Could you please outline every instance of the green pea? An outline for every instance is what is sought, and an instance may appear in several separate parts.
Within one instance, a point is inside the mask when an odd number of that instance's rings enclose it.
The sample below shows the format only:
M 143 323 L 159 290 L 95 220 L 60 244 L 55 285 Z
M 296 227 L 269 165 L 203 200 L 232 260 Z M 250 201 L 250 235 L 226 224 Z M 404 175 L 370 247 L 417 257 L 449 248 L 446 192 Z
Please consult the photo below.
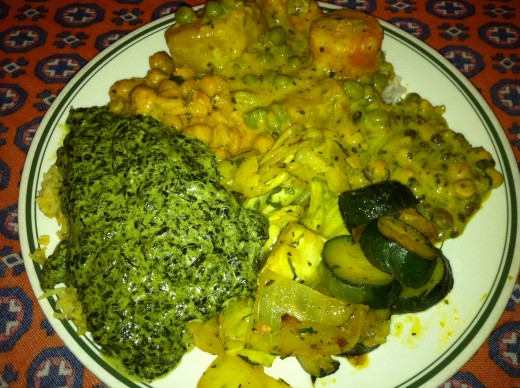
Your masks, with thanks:
M 280 129 L 281 125 L 280 121 L 275 112 L 271 111 L 268 111 L 267 114 L 267 127 L 272 131 L 276 131 Z
M 289 76 L 281 74 L 280 74 L 276 76 L 274 80 L 274 84 L 275 88 L 279 89 L 283 89 L 288 87 L 292 85 L 295 81 Z
M 283 105 L 277 104 L 272 104 L 269 108 L 269 112 L 274 114 L 280 123 L 284 123 L 288 121 L 288 119 L 287 114 Z
M 387 125 L 390 123 L 390 116 L 388 112 L 384 109 L 378 108 L 375 109 L 370 111 L 365 115 L 366 119 L 366 123 L 371 126 L 375 126 L 379 127 Z
M 265 64 L 264 65 L 268 64 L 272 64 L 274 61 L 274 59 L 272 55 L 268 53 L 262 53 L 259 57 L 261 64 Z
M 288 58 L 287 62 L 289 67 L 295 70 L 300 69 L 303 65 L 303 61 L 300 57 L 295 55 Z
M 175 15 L 176 21 L 177 23 L 183 25 L 194 21 L 198 18 L 192 8 L 184 6 L 183 6 L 176 10 Z
M 217 18 L 225 13 L 224 7 L 219 2 L 210 0 L 206 3 L 205 8 L 205 16 L 211 19 Z
M 247 126 L 253 129 L 258 129 L 262 126 L 261 125 L 265 123 L 267 118 L 267 112 L 265 109 L 261 108 L 257 108 L 245 114 L 244 120 Z
M 351 99 L 356 100 L 361 99 L 364 95 L 364 87 L 356 81 L 354 80 L 346 80 L 343 85 L 344 91 L 348 94 Z
M 386 75 L 382 74 L 374 74 L 372 78 L 373 85 L 375 89 L 381 92 L 385 89 L 388 84 L 388 79 Z
M 281 26 L 271 28 L 268 32 L 268 39 L 272 44 L 276 45 L 280 45 L 286 42 L 287 36 L 286 38 L 286 34 L 284 30 Z
M 269 71 L 265 73 L 263 79 L 265 83 L 274 83 L 275 78 L 277 77 L 278 73 L 274 71 Z
M 371 75 L 364 75 L 359 78 L 358 82 L 365 85 L 371 85 L 372 83 L 372 79 Z
M 244 84 L 249 85 L 259 84 L 260 80 L 256 75 L 252 74 L 248 74 L 244 76 L 242 80 Z
M 233 102 L 238 104 L 251 106 L 255 105 L 257 100 L 257 96 L 253 93 L 246 90 L 240 90 L 235 93 L 232 99 Z
M 243 5 L 243 1 L 239 0 L 222 0 L 221 3 L 222 7 L 226 10 L 237 8 L 241 7 Z
M 290 57 L 293 53 L 293 51 L 291 47 L 288 45 L 284 44 L 276 47 L 272 50 L 273 54 L 277 56 L 282 58 L 286 58 Z
M 369 104 L 373 102 L 377 94 L 372 86 L 368 85 L 365 85 L 363 89 L 363 97 L 366 103 Z

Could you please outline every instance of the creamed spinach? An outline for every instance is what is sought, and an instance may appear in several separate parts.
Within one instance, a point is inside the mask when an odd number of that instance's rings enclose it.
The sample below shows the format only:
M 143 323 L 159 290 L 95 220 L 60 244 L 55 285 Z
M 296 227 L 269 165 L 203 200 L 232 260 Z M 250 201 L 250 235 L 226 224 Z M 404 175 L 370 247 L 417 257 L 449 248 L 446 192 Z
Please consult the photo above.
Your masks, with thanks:
M 217 314 L 230 298 L 252 294 L 255 290 L 261 252 L 268 235 L 268 220 L 256 212 L 241 208 L 233 196 L 221 186 L 214 155 L 199 139 L 189 138 L 147 116 L 122 116 L 112 113 L 106 108 L 73 109 L 67 119 L 68 133 L 58 153 L 57 165 L 64 179 L 59 198 L 60 204 L 69 224 L 69 233 L 43 267 L 43 288 L 52 288 L 60 282 L 76 288 L 92 337 L 106 355 L 121 361 L 130 374 L 150 380 L 169 371 L 177 364 L 190 345 L 184 333 L 184 323 L 194 319 L 207 319 Z

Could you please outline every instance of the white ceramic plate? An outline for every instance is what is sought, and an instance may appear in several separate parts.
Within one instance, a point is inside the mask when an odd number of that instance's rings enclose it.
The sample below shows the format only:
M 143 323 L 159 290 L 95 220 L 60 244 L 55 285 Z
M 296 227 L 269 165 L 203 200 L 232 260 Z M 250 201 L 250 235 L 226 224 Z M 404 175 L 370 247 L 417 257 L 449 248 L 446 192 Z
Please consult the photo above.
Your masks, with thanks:
M 412 36 L 387 23 L 382 22 L 385 32 L 384 51 L 409 91 L 418 92 L 436 105 L 444 104 L 447 108 L 446 117 L 452 129 L 463 133 L 474 146 L 483 146 L 492 154 L 505 178 L 504 184 L 494 191 L 482 210 L 473 219 L 462 236 L 444 244 L 443 249 L 452 264 L 456 284 L 446 304 L 442 303 L 423 313 L 395 317 L 392 322 L 392 334 L 387 343 L 369 355 L 369 363 L 363 368 L 356 368 L 344 361 L 337 374 L 317 381 L 316 386 L 368 386 L 387 387 L 436 386 L 448 379 L 471 357 L 486 339 L 503 312 L 514 285 L 520 262 L 518 213 L 520 181 L 516 163 L 507 139 L 491 110 L 473 86 L 443 57 Z M 175 19 L 169 16 L 146 25 L 115 43 L 89 63 L 64 89 L 47 113 L 36 134 L 28 155 L 22 179 L 19 204 L 20 239 L 27 272 L 37 298 L 43 294 L 40 284 L 41 267 L 27 256 L 37 247 L 37 237 L 44 234 L 54 236 L 58 226 L 39 212 L 34 200 L 41 185 L 43 174 L 55 162 L 55 154 L 63 135 L 60 125 L 65 121 L 69 108 L 107 104 L 108 88 L 116 80 L 133 76 L 144 76 L 148 67 L 148 57 L 155 52 L 167 49 L 163 34 Z M 83 364 L 110 386 L 194 387 L 213 357 L 196 350 L 186 355 L 179 367 L 167 377 L 148 385 L 134 383 L 109 365 L 99 354 L 98 349 L 89 336 L 78 336 L 70 322 L 53 319 L 55 300 L 50 298 L 39 301 L 42 309 L 58 334 Z M 282 378 L 295 387 L 312 387 L 310 379 L 293 359 L 278 362 L 266 372 Z M 49 250 L 57 243 L 55 236 Z

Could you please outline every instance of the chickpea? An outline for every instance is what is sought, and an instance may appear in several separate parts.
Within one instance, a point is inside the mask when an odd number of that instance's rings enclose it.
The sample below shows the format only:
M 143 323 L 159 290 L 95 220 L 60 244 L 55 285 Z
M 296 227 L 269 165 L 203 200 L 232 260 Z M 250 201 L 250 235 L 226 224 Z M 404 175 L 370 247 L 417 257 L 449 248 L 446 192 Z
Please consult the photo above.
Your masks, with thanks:
M 115 99 L 119 97 L 124 99 L 128 99 L 131 92 L 139 85 L 143 84 L 144 80 L 141 78 L 131 78 L 129 79 L 125 79 L 117 81 L 110 87 L 109 94 L 111 99 Z
M 207 116 L 211 109 L 211 102 L 209 97 L 205 94 L 198 90 L 196 90 L 191 93 L 188 103 L 188 107 L 191 113 L 195 116 Z
M 184 129 L 183 132 L 185 135 L 195 137 L 197 138 L 207 145 L 211 144 L 213 137 L 213 132 L 212 128 L 205 124 L 194 124 Z
M 223 124 L 221 124 L 216 126 L 213 130 L 212 142 L 210 143 L 211 148 L 215 150 L 219 148 L 223 148 L 227 143 L 228 141 L 228 137 L 230 132 L 230 128 L 229 128 Z
M 197 89 L 197 81 L 194 79 L 189 79 L 185 81 L 180 85 L 180 91 L 183 98 L 187 99 L 193 91 Z
M 201 91 L 209 97 L 213 97 L 221 91 L 225 85 L 224 81 L 221 76 L 213 75 L 207 75 L 198 80 L 198 85 Z
M 263 135 L 258 135 L 253 139 L 252 144 L 252 146 L 261 153 L 264 153 L 268 151 L 273 145 L 275 141 L 271 136 Z
M 130 95 L 131 103 L 134 108 L 136 113 L 145 114 L 150 114 L 152 110 L 157 94 L 155 90 L 149 86 L 144 85 L 140 85 L 133 89 Z
M 171 80 L 167 79 L 161 82 L 157 87 L 157 91 L 162 97 L 169 98 L 182 98 L 181 93 L 181 89 L 179 85 L 175 82 Z
M 166 113 L 162 117 L 160 121 L 180 131 L 183 127 L 182 119 L 179 115 Z
M 172 73 L 175 68 L 173 61 L 169 55 L 165 51 L 157 52 L 150 56 L 149 60 L 149 64 L 150 68 L 155 70 L 159 70 L 163 72 L 168 75 Z
M 145 80 L 148 85 L 155 88 L 163 81 L 168 79 L 168 75 L 167 74 L 160 70 L 154 69 L 150 69 L 147 73 Z
M 108 108 L 109 106 L 110 110 L 116 113 L 121 113 L 125 110 L 126 106 L 125 101 L 122 99 L 124 98 L 116 97 L 118 98 L 112 99 L 108 104 Z
M 186 113 L 186 105 L 182 99 L 174 98 L 165 98 L 161 96 L 157 95 L 154 101 L 154 111 L 160 115 L 167 114 L 174 114 L 178 115 Z

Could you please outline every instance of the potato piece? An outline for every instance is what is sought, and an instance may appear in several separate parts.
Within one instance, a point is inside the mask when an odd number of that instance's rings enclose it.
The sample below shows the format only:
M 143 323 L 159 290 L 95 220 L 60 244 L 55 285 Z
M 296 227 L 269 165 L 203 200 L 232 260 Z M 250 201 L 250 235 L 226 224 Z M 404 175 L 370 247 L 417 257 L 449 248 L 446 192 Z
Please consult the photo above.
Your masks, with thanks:
M 258 387 L 271 388 L 288 387 L 290 386 L 281 380 L 278 380 L 264 373 L 263 367 L 255 366 L 244 360 L 239 357 L 233 356 L 221 355 L 216 358 L 204 373 L 198 383 L 197 388 L 219 388 Z
M 194 69 L 197 74 L 204 74 L 223 67 L 233 62 L 240 57 L 249 45 L 257 40 L 265 31 L 258 7 L 253 3 L 245 3 L 243 6 L 229 10 L 222 16 L 214 19 L 209 19 L 203 16 L 190 23 L 181 25 L 176 23 L 166 31 L 165 36 L 175 66 L 188 66 Z
M 313 59 L 320 69 L 329 72 L 334 72 L 337 76 L 355 79 L 373 72 L 377 69 L 383 38 L 383 30 L 376 18 L 364 13 L 348 9 L 339 9 L 330 12 L 314 20 L 310 30 L 310 51 Z
M 298 279 L 304 281 L 309 280 L 316 275 L 316 269 L 321 261 L 321 255 L 325 241 L 324 237 L 300 224 L 296 223 L 292 223 L 283 229 L 278 239 L 277 244 L 267 259 L 264 269 L 268 269 L 288 279 Z
M 188 332 L 193 338 L 195 346 L 204 351 L 216 355 L 222 354 L 225 352 L 224 345 L 220 337 L 218 317 L 214 317 L 204 322 L 195 320 L 187 323 L 186 328 Z

